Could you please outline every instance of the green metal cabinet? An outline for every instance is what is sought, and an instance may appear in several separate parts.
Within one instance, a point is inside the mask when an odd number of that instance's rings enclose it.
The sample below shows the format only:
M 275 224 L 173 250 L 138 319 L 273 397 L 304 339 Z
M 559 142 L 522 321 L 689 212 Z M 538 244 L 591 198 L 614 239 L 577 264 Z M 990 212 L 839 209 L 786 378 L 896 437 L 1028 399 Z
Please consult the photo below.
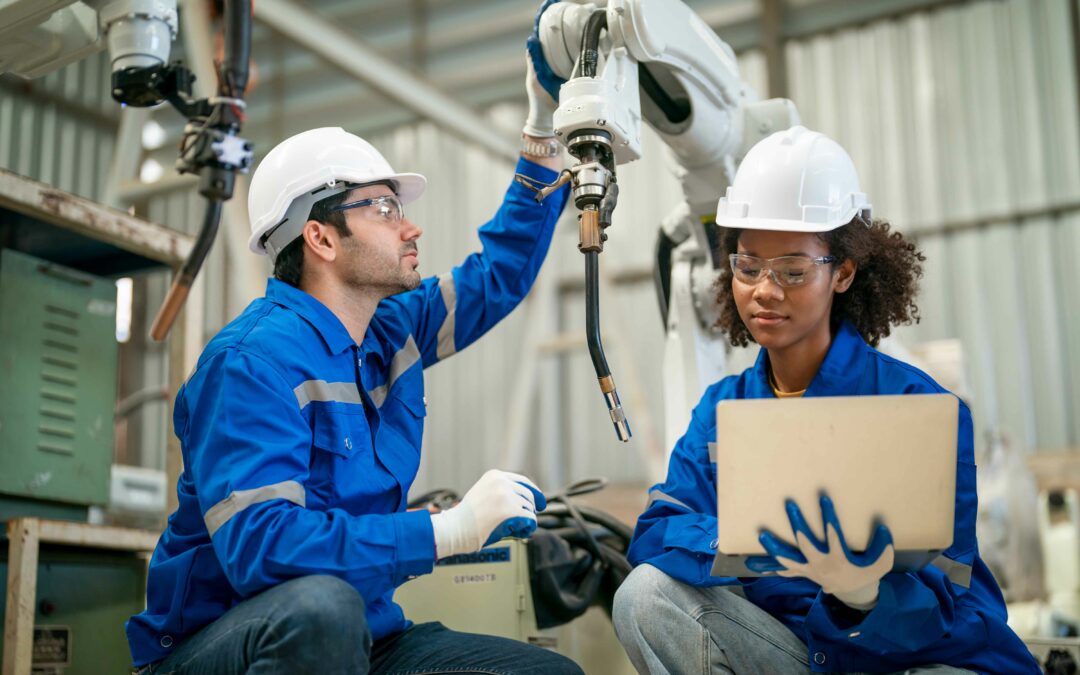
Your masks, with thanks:
M 39 556 L 35 620 L 35 667 L 42 667 L 43 660 L 54 658 L 56 663 L 67 661 L 68 665 L 45 666 L 47 672 L 65 675 L 128 675 L 131 671 L 131 659 L 124 630 L 124 621 L 144 608 L 146 559 L 131 553 L 42 545 Z M 0 545 L 0 579 L 7 580 L 7 543 Z M 0 603 L 0 626 L 5 614 L 4 604 Z M 0 661 L 4 646 L 0 643 Z
M 113 412 L 116 396 L 117 344 L 115 338 L 115 283 L 4 248 L 0 253 L 0 520 L 28 513 L 56 518 L 64 508 L 85 512 L 87 505 L 103 505 L 108 502 L 110 469 L 113 453 Z

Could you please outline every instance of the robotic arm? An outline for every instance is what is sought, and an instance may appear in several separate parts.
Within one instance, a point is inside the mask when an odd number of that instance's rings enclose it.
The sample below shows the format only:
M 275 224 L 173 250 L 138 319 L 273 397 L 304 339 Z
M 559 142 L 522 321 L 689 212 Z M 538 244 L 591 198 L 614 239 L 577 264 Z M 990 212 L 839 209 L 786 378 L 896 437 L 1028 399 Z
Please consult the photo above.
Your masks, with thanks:
M 757 140 L 799 122 L 794 105 L 786 99 L 759 101 L 741 77 L 733 50 L 681 0 L 609 0 L 605 7 L 548 0 L 541 8 L 529 48 L 539 80 L 560 103 L 554 115 L 555 134 L 578 161 L 555 184 L 572 183 L 575 204 L 581 211 L 581 250 L 586 256 L 587 335 L 594 366 L 620 441 L 629 439 L 629 431 L 599 340 L 597 262 L 617 198 L 616 166 L 641 158 L 640 128 L 643 118 L 669 147 L 685 198 L 661 223 L 657 239 L 655 269 L 660 308 L 667 336 L 664 359 L 666 448 L 672 448 L 705 386 L 722 377 L 727 346 L 715 329 L 717 310 L 712 287 L 721 262 L 716 259 L 717 229 L 714 221 L 717 202 L 734 177 L 737 163 Z
M 220 220 L 222 203 L 232 197 L 236 171 L 247 171 L 252 161 L 252 145 L 238 136 L 242 122 L 250 52 L 251 0 L 226 0 L 224 4 L 225 30 L 225 59 L 221 65 L 216 96 L 204 100 L 191 98 L 194 74 L 180 63 L 169 63 L 170 46 L 177 33 L 176 0 L 12 0 L 0 6 L 0 72 L 11 71 L 24 77 L 37 77 L 101 49 L 107 42 L 112 68 L 111 95 L 124 106 L 151 107 L 167 101 L 188 119 L 176 166 L 180 173 L 199 174 L 199 193 L 208 200 L 204 220 L 191 253 L 177 274 L 151 329 L 151 337 L 158 341 L 165 339 L 213 243 Z

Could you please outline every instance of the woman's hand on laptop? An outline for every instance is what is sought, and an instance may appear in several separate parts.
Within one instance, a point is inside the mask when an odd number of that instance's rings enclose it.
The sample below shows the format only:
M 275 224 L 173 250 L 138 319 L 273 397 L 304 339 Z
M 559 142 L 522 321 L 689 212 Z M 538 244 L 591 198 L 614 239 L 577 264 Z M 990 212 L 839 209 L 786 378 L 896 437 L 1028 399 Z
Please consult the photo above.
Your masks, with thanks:
M 793 546 L 767 530 L 762 532 L 759 541 L 776 562 L 774 570 L 780 576 L 806 578 L 820 585 L 822 589 L 850 607 L 865 611 L 872 609 L 877 602 L 880 579 L 893 568 L 894 556 L 893 539 L 885 524 L 876 525 L 866 552 L 854 553 L 848 547 L 831 499 L 826 495 L 820 497 L 820 507 L 825 530 L 826 542 L 820 541 L 810 528 L 802 512 L 794 501 L 788 499 L 786 508 L 796 542 Z

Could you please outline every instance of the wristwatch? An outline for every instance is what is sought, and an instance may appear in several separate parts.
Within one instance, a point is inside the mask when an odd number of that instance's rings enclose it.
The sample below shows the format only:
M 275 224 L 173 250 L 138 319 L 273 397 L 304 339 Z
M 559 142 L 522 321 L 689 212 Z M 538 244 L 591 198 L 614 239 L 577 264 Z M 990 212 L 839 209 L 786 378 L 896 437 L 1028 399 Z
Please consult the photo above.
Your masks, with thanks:
M 552 138 L 541 141 L 535 140 L 527 136 L 523 135 L 521 141 L 521 152 L 526 155 L 543 158 L 548 158 L 558 156 L 561 151 L 558 142 Z

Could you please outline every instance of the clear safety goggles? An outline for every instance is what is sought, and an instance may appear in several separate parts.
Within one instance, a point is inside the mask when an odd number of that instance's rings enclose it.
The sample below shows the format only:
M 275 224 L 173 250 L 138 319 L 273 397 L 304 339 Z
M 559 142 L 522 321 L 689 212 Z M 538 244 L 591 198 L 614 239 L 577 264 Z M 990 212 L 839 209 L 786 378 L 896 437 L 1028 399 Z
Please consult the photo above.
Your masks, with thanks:
M 363 214 L 365 218 L 394 225 L 399 224 L 404 217 L 403 207 L 399 199 L 393 195 L 386 195 L 342 204 L 332 208 L 330 212 L 336 212 L 360 208 L 364 209 Z
M 812 258 L 807 256 L 785 256 L 769 259 L 765 259 L 743 254 L 731 254 L 729 258 L 734 277 L 739 282 L 748 285 L 756 285 L 768 274 L 774 282 L 783 287 L 792 287 L 804 284 L 814 279 L 820 266 L 837 262 L 838 258 L 830 256 Z

